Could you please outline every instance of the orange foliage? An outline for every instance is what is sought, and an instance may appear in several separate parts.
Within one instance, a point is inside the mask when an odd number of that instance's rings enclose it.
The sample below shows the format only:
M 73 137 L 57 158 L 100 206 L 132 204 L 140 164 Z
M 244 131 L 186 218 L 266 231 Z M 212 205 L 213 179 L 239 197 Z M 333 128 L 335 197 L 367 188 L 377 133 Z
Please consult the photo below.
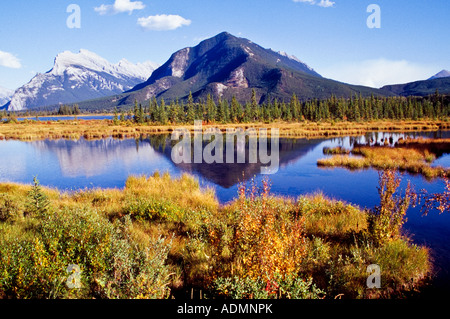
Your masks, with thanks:
M 257 194 L 257 190 L 254 183 L 248 195 L 245 183 L 239 187 L 239 198 L 238 202 L 240 221 L 237 227 L 233 245 L 239 259 L 237 273 L 243 277 L 249 277 L 253 279 L 262 278 L 268 282 L 268 289 L 276 287 L 274 280 L 276 276 L 283 278 L 288 275 L 299 272 L 300 264 L 305 253 L 304 220 L 296 211 L 289 213 L 283 204 L 269 196 L 270 189 L 268 181 L 264 179 L 261 194 Z M 289 206 L 290 210 L 294 210 L 294 206 Z

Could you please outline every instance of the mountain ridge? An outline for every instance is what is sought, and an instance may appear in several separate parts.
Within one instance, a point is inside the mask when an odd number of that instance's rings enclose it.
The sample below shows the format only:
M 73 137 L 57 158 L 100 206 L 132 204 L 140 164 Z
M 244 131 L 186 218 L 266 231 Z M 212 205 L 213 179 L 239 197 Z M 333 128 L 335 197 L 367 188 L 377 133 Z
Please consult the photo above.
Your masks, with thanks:
M 216 99 L 222 98 L 230 99 L 234 96 L 241 102 L 249 101 L 252 90 L 256 90 L 260 103 L 270 98 L 288 99 L 295 93 L 300 99 L 327 98 L 333 94 L 348 97 L 360 93 L 365 96 L 373 94 L 378 95 L 391 95 L 391 93 L 372 88 L 347 84 L 324 78 L 310 67 L 295 57 L 291 56 L 284 52 L 276 52 L 271 49 L 266 49 L 247 39 L 236 37 L 226 32 L 222 32 L 214 37 L 204 40 L 196 46 L 182 49 L 174 53 L 161 67 L 154 71 L 149 79 L 121 95 L 116 106 L 133 104 L 135 100 L 142 102 L 153 98 L 176 99 L 186 99 L 190 92 L 196 99 L 206 99 L 207 94 Z
M 437 91 L 441 94 L 450 94 L 450 77 L 443 77 L 429 80 L 416 81 L 403 84 L 397 84 L 384 86 L 382 89 L 390 92 L 393 94 L 401 96 L 419 96 L 423 97 L 428 95 L 433 94 Z
M 45 73 L 39 73 L 26 84 L 15 91 L 9 102 L 2 107 L 10 111 L 18 111 L 51 105 L 62 104 L 68 104 L 90 99 L 104 97 L 120 93 L 132 87 L 146 79 L 153 71 L 158 66 L 148 62 L 134 65 L 123 58 L 118 64 L 113 64 L 96 54 L 82 48 L 78 53 L 73 53 L 69 51 L 64 51 L 56 56 L 52 69 Z
M 12 96 L 14 92 L 15 91 L 2 87 L 0 87 L 0 106 L 8 102 Z
M 449 71 L 445 69 L 442 70 L 433 76 L 428 79 L 429 80 L 431 80 L 441 78 L 450 77 L 450 71 Z
M 78 54 L 67 51 L 63 52 L 56 57 L 54 67 L 45 74 L 39 74 L 23 87 L 17 90 L 14 95 L 28 94 L 34 108 L 38 103 L 33 98 L 45 97 L 39 104 L 52 108 L 62 103 L 78 103 L 81 109 L 90 111 L 107 110 L 111 111 L 115 108 L 128 108 L 136 102 L 147 103 L 150 99 L 186 100 L 191 93 L 196 100 L 205 100 L 209 96 L 216 100 L 237 98 L 238 102 L 245 103 L 250 100 L 254 90 L 260 103 L 273 99 L 288 101 L 294 93 L 300 101 L 315 99 L 326 99 L 332 96 L 347 98 L 357 95 L 366 96 L 401 96 L 434 94 L 437 88 L 441 93 L 450 94 L 450 78 L 441 78 L 405 84 L 388 85 L 379 89 L 365 86 L 348 84 L 323 77 L 312 68 L 296 57 L 285 52 L 264 48 L 247 39 L 236 37 L 225 31 L 211 38 L 201 41 L 198 45 L 181 49 L 173 53 L 165 63 L 157 68 L 155 64 L 133 64 L 124 59 L 114 65 L 94 53 L 82 49 Z M 14 107 L 14 96 L 6 107 L 11 110 L 24 108 L 19 99 Z M 55 77 L 45 85 L 43 91 L 39 91 L 39 83 L 44 81 L 49 76 Z M 150 72 L 146 73 L 145 68 L 153 68 Z M 82 94 L 79 94 L 77 85 L 81 87 Z M 434 76 L 443 75 L 442 71 Z M 58 98 L 49 98 L 55 94 Z

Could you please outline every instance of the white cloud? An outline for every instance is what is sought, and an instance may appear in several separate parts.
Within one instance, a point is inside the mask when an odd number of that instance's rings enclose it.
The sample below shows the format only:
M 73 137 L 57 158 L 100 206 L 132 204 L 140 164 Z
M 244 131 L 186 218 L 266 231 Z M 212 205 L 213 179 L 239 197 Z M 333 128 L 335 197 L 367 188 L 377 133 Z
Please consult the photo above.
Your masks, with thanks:
M 145 5 L 140 1 L 120 0 L 115 0 L 114 4 L 112 5 L 107 5 L 103 4 L 99 7 L 95 7 L 94 10 L 100 14 L 100 15 L 115 14 L 127 12 L 130 14 L 135 10 L 141 10 L 145 8 Z
M 377 88 L 391 84 L 402 84 L 427 79 L 436 73 L 436 67 L 431 65 L 423 65 L 403 60 L 398 60 L 376 59 L 357 62 L 350 62 L 329 67 L 323 69 L 319 72 L 322 76 L 350 84 L 362 85 Z
M 139 18 L 138 23 L 143 29 L 147 30 L 164 31 L 169 30 L 173 30 L 183 26 L 187 26 L 191 24 L 191 20 L 188 20 L 178 15 L 168 15 L 162 14 L 164 15 L 159 15 L 151 16 L 144 18 Z
M 335 4 L 335 2 L 328 0 L 319 0 L 321 1 L 317 3 L 317 1 L 315 0 L 292 0 L 295 2 L 307 3 L 311 5 L 315 5 L 326 8 L 329 7 L 333 7 Z
M 335 2 L 328 0 L 321 0 L 320 3 L 316 4 L 319 6 L 327 8 L 328 7 L 333 7 L 335 3 Z
M 20 60 L 12 54 L 7 52 L 1 51 L 0 52 L 0 66 L 2 66 L 10 68 L 18 69 L 22 67 Z

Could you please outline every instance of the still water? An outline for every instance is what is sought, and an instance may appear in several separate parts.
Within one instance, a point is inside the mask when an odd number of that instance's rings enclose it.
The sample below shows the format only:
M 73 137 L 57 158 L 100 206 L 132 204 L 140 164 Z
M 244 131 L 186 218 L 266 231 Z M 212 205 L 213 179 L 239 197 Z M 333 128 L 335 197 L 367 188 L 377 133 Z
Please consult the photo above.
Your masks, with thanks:
M 0 182 L 32 183 L 33 176 L 37 176 L 41 184 L 67 191 L 89 188 L 123 188 L 129 175 L 152 175 L 155 171 L 168 172 L 173 176 L 189 173 L 197 177 L 202 187 L 213 187 L 220 202 L 225 203 L 236 198 L 239 182 L 253 178 L 259 183 L 264 176 L 260 175 L 261 164 L 174 164 L 171 158 L 170 136 L 156 136 L 152 138 L 119 140 L 110 138 L 96 141 L 78 140 L 49 140 L 29 142 L 13 141 L 0 141 Z M 373 169 L 354 171 L 339 168 L 333 169 L 326 169 L 317 167 L 317 160 L 326 157 L 323 153 L 323 148 L 341 146 L 350 148 L 356 143 L 380 143 L 386 138 L 394 143 L 402 136 L 434 138 L 450 137 L 450 132 L 393 134 L 387 133 L 375 133 L 365 136 L 328 139 L 280 139 L 280 169 L 275 175 L 269 175 L 272 194 L 294 197 L 304 194 L 321 192 L 330 197 L 360 206 L 362 208 L 372 208 L 380 202 L 377 191 L 378 181 L 378 172 Z M 442 214 L 434 212 L 425 217 L 420 213 L 420 207 L 409 209 L 407 216 L 408 220 L 403 228 L 412 235 L 414 242 L 431 248 L 437 279 L 434 286 L 448 291 L 450 287 L 450 212 Z M 420 176 L 405 174 L 402 178 L 401 188 L 405 188 L 409 180 L 417 190 L 425 189 L 430 193 L 442 192 L 445 188 L 442 179 L 430 182 Z M 450 167 L 450 154 L 444 154 L 436 160 L 435 165 Z

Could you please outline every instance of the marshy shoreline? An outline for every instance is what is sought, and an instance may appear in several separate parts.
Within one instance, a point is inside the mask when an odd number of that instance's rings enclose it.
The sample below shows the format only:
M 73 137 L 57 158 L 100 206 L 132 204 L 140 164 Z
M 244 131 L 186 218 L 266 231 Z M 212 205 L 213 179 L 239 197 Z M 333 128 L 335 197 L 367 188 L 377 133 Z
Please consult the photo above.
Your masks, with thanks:
M 4 123 L 0 124 L 0 141 L 9 139 L 27 141 L 50 139 L 68 139 L 77 140 L 81 138 L 93 140 L 111 137 L 120 139 L 129 138 L 138 138 L 144 136 L 162 134 L 170 134 L 177 129 L 186 129 L 192 132 L 197 128 L 193 125 L 167 125 L 137 124 L 131 121 L 116 123 L 112 120 L 80 120 L 54 121 L 41 122 L 32 120 Z M 372 132 L 430 132 L 444 130 L 450 130 L 450 122 L 441 120 L 401 121 L 383 121 L 354 122 L 285 122 L 281 121 L 270 123 L 253 123 L 233 124 L 203 123 L 202 130 L 216 128 L 224 132 L 228 129 L 240 129 L 244 130 L 253 129 L 266 129 L 269 137 L 272 129 L 277 129 L 281 138 L 306 138 L 310 139 L 346 136 L 355 136 L 362 135 Z
M 432 267 L 428 248 L 415 245 L 401 233 L 401 223 L 386 228 L 376 211 L 405 197 L 392 197 L 372 211 L 364 211 L 353 205 L 328 198 L 321 194 L 304 195 L 297 198 L 286 198 L 270 195 L 270 187 L 267 181 L 260 185 L 242 184 L 234 202 L 220 206 L 212 189 L 201 189 L 196 179 L 188 175 L 177 178 L 156 172 L 153 176 L 129 177 L 124 190 L 112 189 L 82 190 L 70 193 L 41 187 L 36 179 L 33 186 L 0 183 L 0 260 L 0 298 L 60 299 L 109 298 L 130 299 L 182 299 L 333 299 L 337 297 L 346 299 L 405 298 L 418 295 L 418 291 L 430 278 Z M 384 270 L 381 289 L 368 289 L 367 284 L 367 266 L 378 264 Z M 79 289 L 71 289 L 65 284 L 68 276 L 66 270 L 69 265 L 77 265 L 81 271 L 78 279 Z M 387 174 L 380 182 L 383 188 L 395 187 L 395 176 Z M 397 211 L 401 220 L 408 205 L 400 204 Z

